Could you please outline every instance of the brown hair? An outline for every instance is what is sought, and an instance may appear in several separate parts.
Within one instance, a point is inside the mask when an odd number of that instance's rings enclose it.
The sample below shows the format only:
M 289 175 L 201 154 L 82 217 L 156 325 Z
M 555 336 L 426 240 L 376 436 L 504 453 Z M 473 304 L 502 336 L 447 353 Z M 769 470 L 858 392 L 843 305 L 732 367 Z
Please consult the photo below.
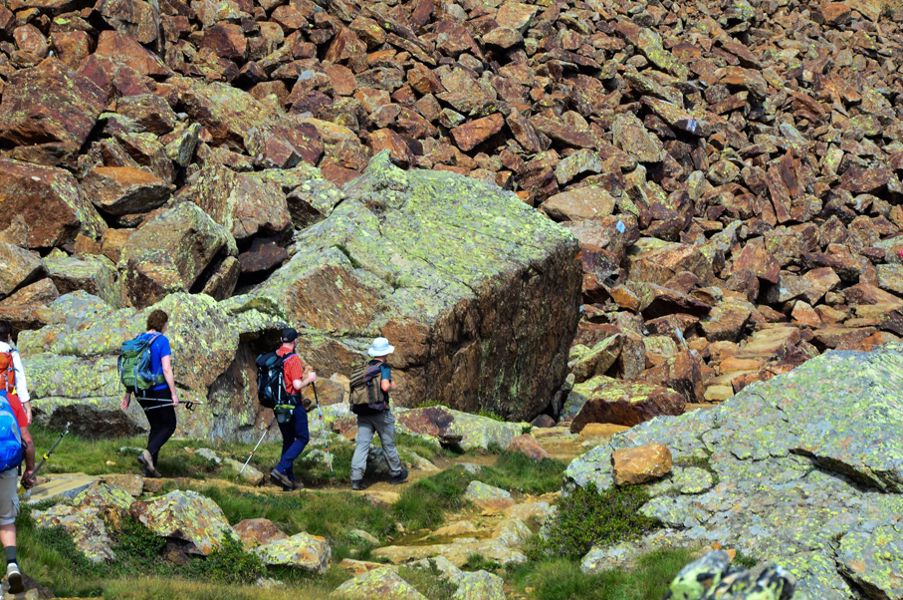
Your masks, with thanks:
M 11 335 L 12 331 L 12 327 L 9 322 L 4 320 L 5 321 L 0 321 L 0 341 L 9 342 Z
M 168 321 L 168 317 L 167 313 L 158 309 L 151 312 L 147 319 L 147 329 L 162 332 Z

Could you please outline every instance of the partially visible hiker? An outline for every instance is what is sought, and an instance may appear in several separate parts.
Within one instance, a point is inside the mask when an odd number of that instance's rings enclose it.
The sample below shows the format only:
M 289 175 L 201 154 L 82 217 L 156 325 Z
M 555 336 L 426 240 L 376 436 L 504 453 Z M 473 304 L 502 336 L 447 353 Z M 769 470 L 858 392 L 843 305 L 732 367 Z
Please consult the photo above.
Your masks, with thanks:
M 23 481 L 30 478 L 35 462 L 35 447 L 29 429 L 32 419 L 32 413 L 24 368 L 21 358 L 11 339 L 12 327 L 8 321 L 0 321 L 0 391 L 6 392 L 8 402 L 17 420 L 25 450 L 26 470 L 23 476 Z
M 281 332 L 281 344 L 275 354 L 282 359 L 282 382 L 286 395 L 274 408 L 278 424 L 283 438 L 282 453 L 279 463 L 271 470 L 270 475 L 273 482 L 287 490 L 302 489 L 303 485 L 297 478 L 293 470 L 294 462 L 303 451 L 310 439 L 307 413 L 302 403 L 300 394 L 302 389 L 316 381 L 316 373 L 308 367 L 296 352 L 298 334 L 295 329 L 288 327 Z
M 164 334 L 169 318 L 166 312 L 156 309 L 147 316 L 146 331 L 130 342 L 141 348 L 140 352 L 149 358 L 146 379 L 141 380 L 149 386 L 144 388 L 136 383 L 134 387 L 128 386 L 121 402 L 121 409 L 127 410 L 133 393 L 144 411 L 150 427 L 147 448 L 140 453 L 137 459 L 143 468 L 146 477 L 162 477 L 157 468 L 160 450 L 176 430 L 177 423 L 175 408 L 180 402 L 172 370 L 172 352 L 169 340 Z
M 35 468 L 33 447 L 30 455 L 26 453 L 24 439 L 19 425 L 20 417 L 9 402 L 10 396 L 5 390 L 0 390 L 0 539 L 6 560 L 6 574 L 10 593 L 17 594 L 24 591 L 23 578 L 17 563 L 17 538 L 15 522 L 19 512 L 18 475 L 21 463 L 24 457 L 26 464 L 25 473 L 22 478 L 22 484 L 26 489 L 32 487 L 35 482 L 32 474 Z
M 385 337 L 375 338 L 367 352 L 371 359 L 366 365 L 353 374 L 351 392 L 352 410 L 357 416 L 357 425 L 356 446 L 351 465 L 351 483 L 353 491 L 363 489 L 363 480 L 374 432 L 379 435 L 383 451 L 389 465 L 391 476 L 390 483 L 399 484 L 407 480 L 408 473 L 401 461 L 395 443 L 395 421 L 390 409 L 390 392 L 396 388 L 387 358 L 395 349 Z

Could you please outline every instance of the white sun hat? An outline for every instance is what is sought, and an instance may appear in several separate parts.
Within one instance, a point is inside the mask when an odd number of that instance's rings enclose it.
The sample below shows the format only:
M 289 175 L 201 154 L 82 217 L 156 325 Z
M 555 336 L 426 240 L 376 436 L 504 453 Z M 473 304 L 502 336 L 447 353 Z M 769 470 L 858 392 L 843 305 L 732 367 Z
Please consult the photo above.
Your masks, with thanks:
M 389 341 L 383 337 L 379 337 L 374 339 L 370 347 L 367 351 L 367 354 L 372 357 L 382 357 L 390 354 L 395 351 L 395 347 L 389 344 Z

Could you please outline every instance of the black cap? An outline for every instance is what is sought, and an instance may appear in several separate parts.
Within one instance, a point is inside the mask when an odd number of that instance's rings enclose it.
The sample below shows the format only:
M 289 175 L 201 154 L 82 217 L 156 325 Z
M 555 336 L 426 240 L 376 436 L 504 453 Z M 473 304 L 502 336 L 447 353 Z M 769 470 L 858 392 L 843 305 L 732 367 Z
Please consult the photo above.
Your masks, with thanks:
M 281 342 L 291 342 L 297 339 L 298 333 L 295 329 L 290 327 L 287 327 L 282 330 L 281 335 Z

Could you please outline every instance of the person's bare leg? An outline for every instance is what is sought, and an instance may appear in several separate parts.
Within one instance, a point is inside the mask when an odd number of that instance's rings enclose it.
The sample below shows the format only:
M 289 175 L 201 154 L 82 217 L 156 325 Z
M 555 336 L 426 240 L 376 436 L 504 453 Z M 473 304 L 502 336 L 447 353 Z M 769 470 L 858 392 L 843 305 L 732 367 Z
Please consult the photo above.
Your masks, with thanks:
M 14 524 L 9 524 L 5 525 L 0 525 L 0 543 L 3 547 L 7 565 L 6 570 L 10 593 L 16 594 L 24 591 L 22 576 L 17 564 L 16 551 L 16 529 Z
M 0 543 L 4 548 L 12 546 L 16 546 L 16 528 L 14 524 L 8 525 L 0 525 Z

